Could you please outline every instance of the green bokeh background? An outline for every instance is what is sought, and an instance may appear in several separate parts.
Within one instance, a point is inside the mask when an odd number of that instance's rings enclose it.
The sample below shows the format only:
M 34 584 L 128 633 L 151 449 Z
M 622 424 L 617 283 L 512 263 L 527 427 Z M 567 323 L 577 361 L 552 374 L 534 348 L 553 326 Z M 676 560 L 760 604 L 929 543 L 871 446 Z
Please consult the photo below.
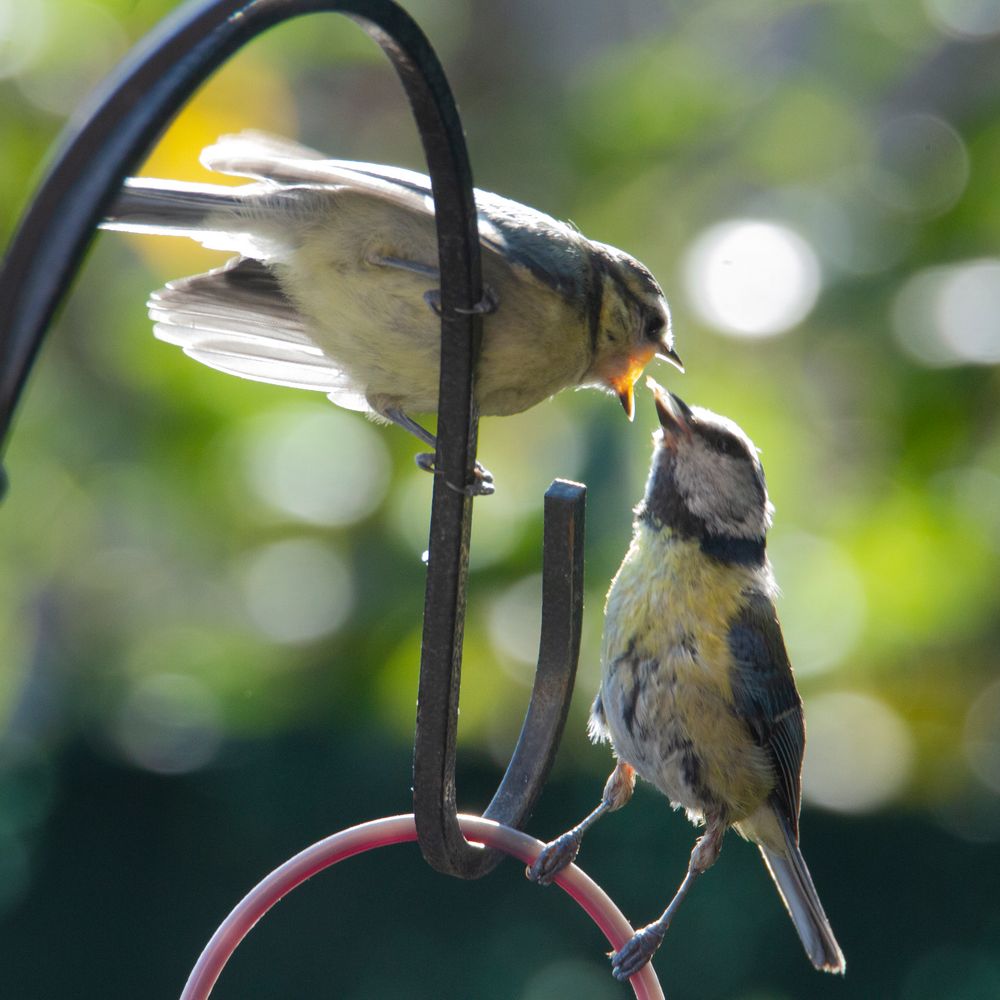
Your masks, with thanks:
M 438 48 L 463 112 L 477 184 L 572 220 L 589 236 L 627 248 L 651 267 L 670 297 L 686 376 L 656 365 L 654 374 L 687 399 L 733 416 L 760 445 L 777 514 L 771 540 L 785 627 L 810 723 L 802 845 L 849 962 L 844 981 L 812 972 L 754 850 L 734 838 L 687 904 L 655 962 L 668 997 L 779 1000 L 816 997 L 985 1000 L 1000 995 L 1000 711 L 996 649 L 1000 624 L 1000 264 L 1000 18 L 989 0 L 629 0 L 617 4 L 423 0 L 407 5 Z M 0 988 L 11 998 L 175 996 L 214 925 L 258 878 L 307 843 L 358 821 L 407 810 L 430 481 L 412 465 L 413 442 L 396 429 L 377 429 L 312 395 L 225 377 L 153 340 L 143 304 L 151 288 L 225 259 L 185 244 L 101 234 L 46 343 L 4 460 L 12 483 L 0 526 Z M 567 393 L 517 418 L 483 421 L 480 452 L 499 482 L 497 496 L 476 503 L 460 736 L 459 807 L 482 809 L 509 754 L 526 704 L 537 625 L 542 492 L 555 475 L 589 484 L 586 619 L 577 693 L 556 769 L 529 830 L 547 839 L 595 805 L 611 761 L 583 735 L 596 677 L 603 594 L 630 538 L 630 509 L 642 491 L 655 415 L 643 391 L 633 427 L 598 393 Z M 599 998 L 630 995 L 609 977 L 600 934 L 562 894 L 529 886 L 514 863 L 471 885 L 433 875 L 412 845 L 358 859 L 314 880 L 256 928 L 217 987 L 216 997 Z M 336 156 L 423 167 L 399 86 L 379 50 L 345 19 L 316 16 L 277 30 L 239 54 L 189 107 L 155 154 L 147 173 L 198 179 L 197 151 L 219 133 L 254 126 L 293 135 Z M 156 0 L 0 0 L 0 228 L 6 241 L 37 181 L 47 150 L 84 95 L 172 5 Z M 726 335 L 691 275 L 694 242 L 718 222 L 759 219 L 798 234 L 822 275 L 818 299 L 786 333 L 765 338 Z M 657 916 L 683 872 L 694 832 L 647 790 L 591 833 L 580 860 L 636 924 Z

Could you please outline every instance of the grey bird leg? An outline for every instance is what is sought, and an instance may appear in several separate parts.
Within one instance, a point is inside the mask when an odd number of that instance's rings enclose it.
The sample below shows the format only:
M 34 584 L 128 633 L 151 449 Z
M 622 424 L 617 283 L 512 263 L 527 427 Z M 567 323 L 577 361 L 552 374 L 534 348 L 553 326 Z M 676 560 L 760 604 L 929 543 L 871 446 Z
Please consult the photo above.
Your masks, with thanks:
M 394 408 L 388 408 L 381 411 L 382 415 L 434 449 L 437 445 L 436 437 L 401 410 Z M 484 496 L 493 494 L 495 490 L 492 474 L 477 461 L 474 472 L 474 482 L 465 487 L 463 491 L 471 496 Z M 426 471 L 437 474 L 438 470 L 434 466 L 434 454 L 420 453 L 415 458 L 416 464 Z
M 697 840 L 691 855 L 686 875 L 667 908 L 658 919 L 642 928 L 618 951 L 611 954 L 612 973 L 618 981 L 626 981 L 645 966 L 662 943 L 666 932 L 681 903 L 690 890 L 696 879 L 715 863 L 720 853 L 727 824 L 719 815 L 706 817 L 706 832 Z
M 440 274 L 439 269 L 435 266 L 392 256 L 369 254 L 364 260 L 374 266 L 395 268 L 425 277 L 438 279 Z
M 606 783 L 600 805 L 572 829 L 547 845 L 525 872 L 527 879 L 541 885 L 549 885 L 564 868 L 575 860 L 584 834 L 603 815 L 623 807 L 631 798 L 634 788 L 636 775 L 634 768 L 620 760 Z
M 425 277 L 439 279 L 440 273 L 438 267 L 387 255 L 369 254 L 364 260 L 374 266 L 395 268 Z M 459 309 L 455 311 L 467 314 L 479 314 L 486 315 L 494 313 L 498 307 L 498 298 L 491 288 L 485 287 L 483 299 L 471 309 Z M 440 289 L 434 288 L 424 293 L 423 299 L 435 314 L 440 316 L 442 311 Z

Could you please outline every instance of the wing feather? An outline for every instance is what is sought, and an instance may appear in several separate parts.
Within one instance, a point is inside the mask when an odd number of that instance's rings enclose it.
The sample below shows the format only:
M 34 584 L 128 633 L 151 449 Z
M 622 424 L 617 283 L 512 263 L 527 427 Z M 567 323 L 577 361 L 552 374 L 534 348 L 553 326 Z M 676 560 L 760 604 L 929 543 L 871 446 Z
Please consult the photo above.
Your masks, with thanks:
M 172 282 L 151 296 L 148 306 L 157 338 L 180 347 L 189 356 L 214 369 L 252 380 L 326 392 L 334 402 L 351 409 L 370 410 L 361 391 L 332 359 L 312 340 L 306 323 L 267 266 L 251 258 L 235 258 L 223 267 L 200 275 Z
M 430 178 L 425 174 L 408 169 L 377 164 L 323 158 L 321 153 L 296 143 L 259 132 L 249 131 L 223 137 L 203 151 L 201 161 L 206 168 L 220 173 L 257 179 L 278 185 L 309 186 L 344 186 L 362 190 L 419 214 L 432 215 L 435 209 Z M 479 234 L 482 246 L 566 297 L 582 299 L 591 243 L 572 227 L 544 213 L 489 192 L 475 189 Z M 566 256 L 577 255 L 577 267 L 572 267 Z M 552 246 L 560 246 L 560 256 L 552 258 Z
M 756 742 L 771 753 L 778 779 L 775 798 L 797 834 L 801 792 L 801 771 L 805 740 L 803 712 L 774 605 L 770 598 L 759 592 L 751 592 L 743 608 L 730 627 L 729 644 L 734 661 L 733 692 L 737 712 L 746 722 Z

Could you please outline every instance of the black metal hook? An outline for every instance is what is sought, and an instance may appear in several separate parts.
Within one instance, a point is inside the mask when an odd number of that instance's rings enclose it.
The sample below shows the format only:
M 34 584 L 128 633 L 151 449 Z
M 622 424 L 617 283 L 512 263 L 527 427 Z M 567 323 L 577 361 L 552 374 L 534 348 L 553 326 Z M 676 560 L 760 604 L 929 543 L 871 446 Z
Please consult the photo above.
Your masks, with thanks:
M 542 617 L 537 666 L 529 706 L 516 747 L 501 784 L 483 815 L 518 830 L 526 823 L 546 781 L 560 743 L 574 687 L 580 647 L 583 612 L 584 556 L 586 486 L 556 479 L 545 494 Z M 495 851 L 480 859 L 473 872 L 477 877 L 491 870 L 503 857 Z
M 313 12 L 339 12 L 356 21 L 385 51 L 402 81 L 421 135 L 434 193 L 439 251 L 442 336 L 437 455 L 431 522 L 414 764 L 414 806 L 423 854 L 437 870 L 474 878 L 492 869 L 500 858 L 471 847 L 462 837 L 456 818 L 454 764 L 472 500 L 447 484 L 471 481 L 475 459 L 478 417 L 471 394 L 482 321 L 475 308 L 482 298 L 478 228 L 468 156 L 457 110 L 441 65 L 418 25 L 392 0 L 208 0 L 183 7 L 148 36 L 68 128 L 53 161 L 8 250 L 0 276 L 0 445 L 5 441 L 13 415 L 46 330 L 121 182 L 137 165 L 174 114 L 204 80 L 247 41 L 280 22 Z M 547 776 L 565 722 L 578 656 L 582 603 L 583 486 L 556 483 L 547 495 L 543 619 L 538 675 L 517 751 L 486 815 L 519 825 L 527 816 Z
M 466 439 L 476 440 L 470 393 L 461 391 L 470 380 L 481 326 L 469 312 L 482 298 L 477 221 L 467 151 L 454 99 L 438 59 L 417 24 L 392 0 L 196 0 L 163 21 L 132 53 L 67 127 L 51 164 L 8 249 L 0 279 L 0 445 L 4 441 L 20 395 L 48 325 L 121 181 L 138 165 L 159 134 L 196 88 L 234 52 L 265 30 L 291 18 L 314 12 L 340 12 L 352 18 L 383 48 L 401 79 L 420 131 L 435 197 L 441 273 L 442 355 L 442 410 L 460 412 L 461 420 L 449 419 L 439 438 L 448 440 L 437 468 L 461 469 L 466 462 Z
M 536 673 L 528 709 L 514 753 L 499 787 L 483 816 L 519 830 L 530 815 L 554 762 L 573 692 L 582 628 L 583 593 L 585 486 L 557 479 L 545 493 L 543 560 L 542 624 Z M 425 858 L 436 870 L 468 879 L 483 877 L 504 859 L 500 852 L 471 847 L 462 835 L 457 819 L 455 773 L 457 710 L 460 681 L 461 638 L 456 649 L 458 661 L 446 684 L 430 656 L 428 638 L 438 634 L 434 608 L 425 609 L 423 653 L 419 688 L 414 757 L 414 811 L 421 849 Z

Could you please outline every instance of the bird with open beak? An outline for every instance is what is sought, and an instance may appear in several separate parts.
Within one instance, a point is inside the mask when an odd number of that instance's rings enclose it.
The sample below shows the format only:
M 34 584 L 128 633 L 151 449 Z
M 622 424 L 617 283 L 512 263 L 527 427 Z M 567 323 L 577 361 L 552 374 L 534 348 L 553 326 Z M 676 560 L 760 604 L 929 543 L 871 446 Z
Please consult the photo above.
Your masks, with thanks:
M 432 446 L 435 439 L 412 416 L 437 410 L 440 348 L 438 251 L 430 180 L 421 173 L 380 165 L 327 159 L 304 146 L 256 132 L 224 137 L 203 152 L 201 162 L 211 171 L 253 179 L 237 187 L 137 178 L 128 180 L 102 226 L 107 229 L 191 237 L 208 247 L 240 254 L 218 270 L 174 281 L 152 295 L 148 305 L 156 336 L 209 366 L 241 377 L 325 392 L 335 403 L 399 424 Z M 634 382 L 655 355 L 681 366 L 673 346 L 668 306 L 659 285 L 643 265 L 621 250 L 588 239 L 573 227 L 514 201 L 476 190 L 484 283 L 482 340 L 474 393 L 482 416 L 520 413 L 567 387 L 594 386 L 615 394 L 631 420 Z
M 602 815 L 628 803 L 638 774 L 705 830 L 692 851 L 687 874 L 666 910 L 611 957 L 614 976 L 624 980 L 637 972 L 654 954 L 694 881 L 715 862 L 729 827 L 758 846 L 812 963 L 820 971 L 843 972 L 846 965 L 799 847 L 800 776 L 805 744 L 803 713 L 774 605 L 776 587 L 766 553 L 766 534 L 773 518 L 762 467 L 754 444 L 735 423 L 706 409 L 691 407 L 650 380 L 659 421 L 645 496 L 635 511 L 633 540 L 607 596 L 602 654 L 602 680 L 590 717 L 591 738 L 610 742 L 618 759 L 599 806 L 577 826 L 547 846 L 527 871 L 530 879 L 546 885 L 577 853 L 584 832 Z

